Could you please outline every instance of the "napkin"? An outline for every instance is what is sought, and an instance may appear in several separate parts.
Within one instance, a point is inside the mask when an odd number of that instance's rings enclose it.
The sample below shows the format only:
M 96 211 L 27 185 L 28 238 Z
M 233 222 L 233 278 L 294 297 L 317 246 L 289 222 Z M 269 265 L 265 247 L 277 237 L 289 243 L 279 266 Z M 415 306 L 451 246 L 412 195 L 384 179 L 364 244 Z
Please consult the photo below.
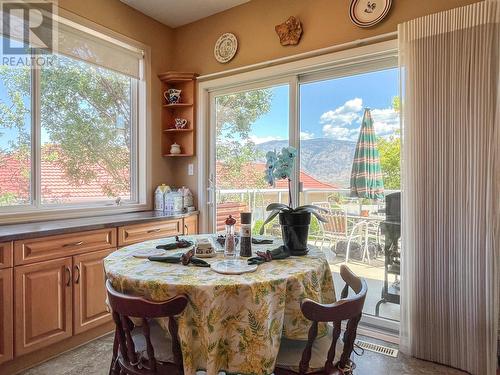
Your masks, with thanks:
M 191 263 L 195 266 L 200 267 L 211 267 L 208 263 L 201 259 L 194 257 L 194 250 L 192 249 L 185 253 L 180 253 L 167 256 L 151 256 L 147 258 L 151 261 L 155 261 L 176 264 L 181 263 L 186 266 Z
M 179 248 L 186 248 L 192 246 L 194 243 L 191 241 L 181 239 L 180 240 L 178 236 L 175 237 L 176 241 L 176 242 L 163 245 L 160 245 L 156 246 L 156 249 L 171 250 L 173 250 Z
M 256 238 L 252 237 L 252 244 L 262 245 L 265 244 L 272 244 L 274 240 L 270 239 Z
M 273 250 L 268 250 L 265 252 L 257 251 L 257 256 L 248 259 L 248 264 L 257 264 L 257 265 L 274 260 L 289 258 L 290 254 L 283 245 Z

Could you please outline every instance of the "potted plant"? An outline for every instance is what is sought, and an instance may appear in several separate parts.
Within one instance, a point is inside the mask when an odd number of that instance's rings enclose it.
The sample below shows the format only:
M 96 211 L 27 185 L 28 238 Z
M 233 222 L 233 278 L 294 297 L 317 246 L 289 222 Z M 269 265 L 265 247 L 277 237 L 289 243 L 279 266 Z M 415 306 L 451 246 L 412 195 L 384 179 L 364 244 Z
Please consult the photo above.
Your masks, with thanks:
M 266 155 L 266 166 L 265 179 L 272 187 L 277 179 L 286 179 L 288 183 L 289 204 L 273 203 L 267 206 L 266 211 L 270 211 L 269 217 L 265 220 L 260 230 L 260 234 L 263 233 L 265 225 L 270 222 L 279 214 L 279 223 L 281 227 L 284 245 L 291 255 L 304 255 L 308 252 L 307 245 L 311 215 L 315 215 L 317 219 L 323 222 L 327 221 L 319 213 L 328 211 L 317 206 L 309 205 L 294 207 L 291 191 L 291 176 L 295 159 L 297 155 L 297 150 L 292 147 L 283 148 L 281 152 L 269 151 Z

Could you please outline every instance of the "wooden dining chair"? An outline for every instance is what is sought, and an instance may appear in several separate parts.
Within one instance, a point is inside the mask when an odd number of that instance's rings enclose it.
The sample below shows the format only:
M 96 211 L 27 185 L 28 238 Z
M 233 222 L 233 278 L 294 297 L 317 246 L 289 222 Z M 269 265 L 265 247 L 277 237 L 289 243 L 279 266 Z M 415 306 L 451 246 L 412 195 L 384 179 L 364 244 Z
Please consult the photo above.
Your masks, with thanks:
M 361 279 L 351 272 L 347 266 L 341 264 L 340 275 L 346 284 L 342 291 L 340 300 L 332 304 L 321 304 L 305 298 L 301 305 L 303 315 L 312 322 L 307 341 L 282 339 L 274 373 L 275 375 L 304 374 L 352 374 L 353 363 L 350 359 L 356 336 L 357 327 L 360 320 L 367 292 L 367 286 L 366 281 Z M 342 321 L 347 321 L 346 329 L 343 338 L 343 349 L 339 361 L 334 364 L 337 342 L 341 332 Z M 333 322 L 333 330 L 329 330 L 329 334 L 324 337 L 317 339 L 319 322 Z M 356 294 L 351 297 L 347 296 L 350 287 Z
M 183 363 L 181 350 L 178 338 L 178 327 L 174 317 L 184 310 L 188 302 L 187 296 L 181 294 L 163 302 L 152 302 L 139 297 L 130 296 L 117 292 L 112 286 L 111 282 L 107 279 L 106 284 L 109 302 L 116 327 L 112 359 L 109 375 L 150 375 L 183 374 Z M 165 334 L 154 318 L 169 318 L 168 329 L 171 337 Z M 141 323 L 137 326 L 133 323 L 131 318 Z

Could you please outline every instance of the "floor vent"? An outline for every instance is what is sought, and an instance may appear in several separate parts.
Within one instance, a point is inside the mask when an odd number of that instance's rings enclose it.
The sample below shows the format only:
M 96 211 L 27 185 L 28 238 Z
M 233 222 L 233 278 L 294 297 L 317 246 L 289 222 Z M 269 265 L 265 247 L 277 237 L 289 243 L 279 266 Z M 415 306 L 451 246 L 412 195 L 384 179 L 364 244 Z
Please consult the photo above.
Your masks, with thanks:
M 396 349 L 377 344 L 372 343 L 360 340 L 356 340 L 356 344 L 360 347 L 366 350 L 392 357 L 396 358 L 398 354 L 398 349 Z

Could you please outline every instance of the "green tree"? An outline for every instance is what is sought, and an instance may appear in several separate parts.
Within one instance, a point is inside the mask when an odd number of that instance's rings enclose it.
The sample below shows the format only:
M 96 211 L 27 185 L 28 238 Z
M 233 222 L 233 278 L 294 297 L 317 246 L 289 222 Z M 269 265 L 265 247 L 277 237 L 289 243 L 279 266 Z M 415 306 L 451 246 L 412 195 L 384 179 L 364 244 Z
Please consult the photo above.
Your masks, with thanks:
M 377 145 L 380 155 L 380 159 L 384 182 L 384 189 L 399 190 L 401 186 L 401 165 L 400 167 L 401 145 L 400 132 L 398 131 L 394 134 L 387 138 L 379 137 L 377 141 Z M 400 97 L 394 97 L 392 101 L 392 107 L 395 112 L 400 112 Z
M 217 97 L 216 114 L 217 160 L 220 168 L 220 174 L 224 178 L 217 180 L 220 188 L 249 187 L 265 187 L 262 171 L 251 167 L 251 164 L 263 157 L 263 153 L 256 149 L 255 143 L 250 140 L 249 135 L 253 123 L 271 109 L 272 93 L 269 89 L 260 89 Z M 247 179 L 241 180 L 242 172 L 244 172 Z M 254 186 L 247 186 L 250 182 Z
M 40 75 L 42 142 L 42 159 L 56 163 L 65 173 L 69 181 L 77 185 L 84 185 L 96 179 L 98 172 L 104 173 L 110 177 L 101 187 L 103 195 L 111 197 L 130 190 L 130 179 L 129 172 L 131 149 L 130 130 L 131 112 L 130 103 L 131 79 L 111 71 L 89 64 L 59 56 L 57 66 L 50 68 L 41 68 Z M 29 120 L 30 109 L 29 104 L 31 75 L 29 69 L 23 69 L 0 66 L 0 80 L 5 92 L 5 98 L 0 99 L 0 128 L 14 132 L 19 135 L 6 146 L 0 147 L 0 168 L 2 159 L 13 156 L 24 160 L 29 158 L 30 141 Z

